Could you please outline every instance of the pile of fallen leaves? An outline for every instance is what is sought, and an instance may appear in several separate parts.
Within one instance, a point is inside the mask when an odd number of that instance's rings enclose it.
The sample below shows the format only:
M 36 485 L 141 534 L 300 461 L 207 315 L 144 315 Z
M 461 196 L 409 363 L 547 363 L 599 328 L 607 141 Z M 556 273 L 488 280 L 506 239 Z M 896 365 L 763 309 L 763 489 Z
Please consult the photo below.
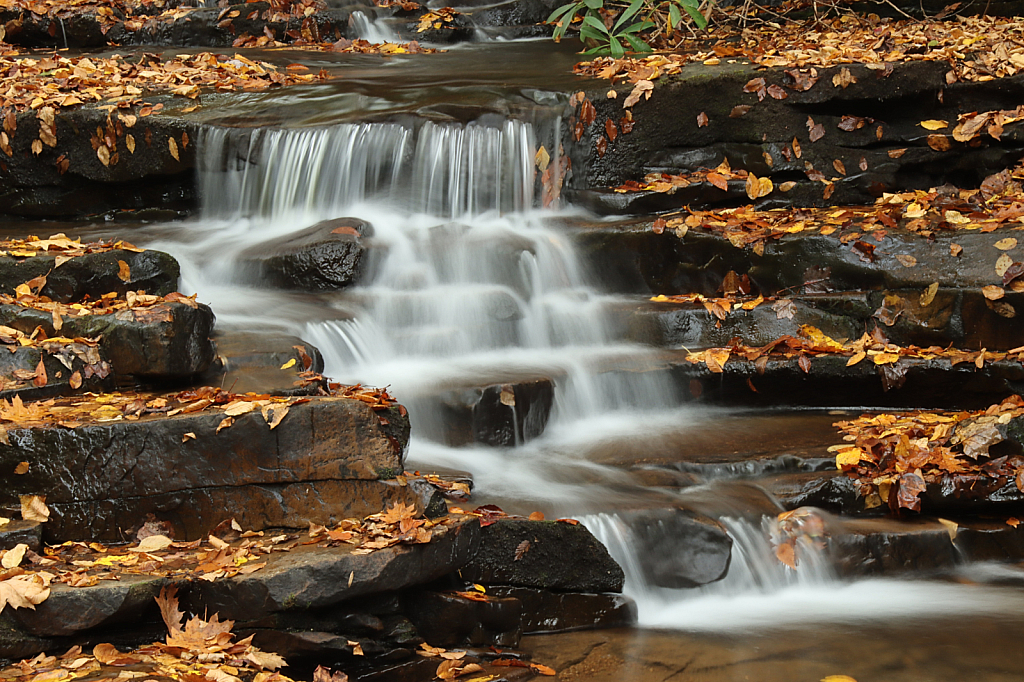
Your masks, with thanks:
M 66 542 L 60 545 L 45 547 L 41 556 L 22 544 L 0 553 L 0 611 L 8 604 L 15 608 L 33 608 L 48 597 L 50 584 L 62 583 L 72 587 L 90 587 L 103 580 L 119 580 L 124 575 L 144 575 L 182 580 L 195 579 L 210 581 L 255 573 L 266 566 L 270 555 L 310 546 L 323 548 L 349 546 L 353 554 L 361 555 L 401 544 L 427 544 L 435 533 L 452 524 L 452 517 L 424 518 L 413 505 L 397 502 L 382 512 L 359 519 L 344 519 L 333 529 L 311 523 L 307 533 L 283 530 L 273 532 L 244 530 L 232 519 L 221 524 L 206 537 L 191 541 L 173 541 L 170 526 L 155 520 L 147 521 L 138 534 L 139 540 L 128 545 L 110 546 L 95 542 Z M 49 512 L 41 496 L 25 496 L 22 502 L 24 518 L 46 522 Z
M 32 347 L 54 357 L 69 370 L 73 370 L 68 383 L 74 389 L 80 388 L 84 381 L 95 376 L 101 379 L 105 378 L 112 372 L 109 363 L 101 357 L 97 339 L 56 337 L 47 338 L 39 326 L 30 335 L 0 324 L 0 344 L 4 344 L 7 350 L 12 352 L 23 347 Z M 37 388 L 45 387 L 50 381 L 42 355 L 40 359 L 34 370 L 12 368 L 9 374 L 0 376 L 0 390 L 18 390 L 31 384 Z M 15 395 L 15 404 L 0 401 L 0 415 L 26 414 L 20 410 L 21 398 Z M 0 428 L 0 442 L 7 442 L 6 431 Z M 84 365 L 79 369 L 74 368 L 75 359 Z
M 1020 39 L 1024 26 L 1021 18 L 979 17 L 958 17 L 947 20 L 895 21 L 849 14 L 829 20 L 789 21 L 781 24 L 773 22 L 744 29 L 725 26 L 711 29 L 701 37 L 665 47 L 672 53 L 616 59 L 605 57 L 578 64 L 575 69 L 578 75 L 634 83 L 648 90 L 652 81 L 664 76 L 678 74 L 685 65 L 696 63 L 715 65 L 725 62 L 747 62 L 763 67 L 791 67 L 790 81 L 785 87 L 797 91 L 807 90 L 819 80 L 818 69 L 861 63 L 885 76 L 892 68 L 892 62 L 935 61 L 948 63 L 947 83 L 962 81 L 983 81 L 1012 76 L 1024 70 L 1024 47 Z M 848 71 L 831 84 L 836 87 L 845 87 L 856 80 Z
M 0 400 L 0 424 L 6 439 L 6 430 L 17 428 L 58 427 L 73 428 L 86 424 L 193 414 L 204 412 L 215 412 L 224 416 L 216 431 L 231 427 L 237 417 L 253 412 L 259 412 L 272 431 L 287 417 L 291 407 L 310 402 L 314 398 L 302 396 L 275 396 L 254 393 L 238 394 L 215 387 L 200 387 L 176 393 L 162 394 L 131 392 L 94 393 L 54 398 L 43 401 L 24 402 L 17 395 L 10 401 Z M 395 405 L 393 398 L 383 389 L 333 385 L 326 397 L 360 400 L 375 410 L 382 410 Z M 184 433 L 183 442 L 197 438 L 195 433 Z M 288 368 L 296 364 L 292 359 L 284 368 Z
M 177 55 L 165 61 L 153 53 L 125 58 L 117 54 L 109 58 L 55 56 L 40 58 L 21 56 L 0 56 L 0 108 L 12 108 L 18 111 L 37 110 L 43 121 L 43 109 L 73 106 L 84 103 L 116 100 L 125 107 L 142 101 L 137 99 L 145 93 L 167 92 L 196 99 L 204 86 L 221 91 L 240 90 L 263 90 L 275 85 L 288 85 L 314 81 L 318 76 L 295 73 L 290 69 L 280 70 L 269 63 L 253 61 L 240 54 L 229 56 L 203 52 L 191 55 Z M 13 135 L 14 131 L 5 128 L 6 135 Z
M 976 230 L 987 233 L 1002 228 L 1022 229 L 1024 221 L 1024 167 L 1019 165 L 986 178 L 978 189 L 935 188 L 882 195 L 873 206 L 755 210 L 752 206 L 702 211 L 689 209 L 664 215 L 653 223 L 653 230 L 659 233 L 667 228 L 683 239 L 691 228 L 723 235 L 737 248 L 749 247 L 759 255 L 763 254 L 766 243 L 795 233 L 833 235 L 855 250 L 863 260 L 874 261 L 874 250 L 890 230 L 904 230 L 929 238 L 944 232 Z M 672 192 L 694 182 L 706 182 L 727 191 L 729 179 L 746 179 L 749 195 L 760 196 L 761 190 L 772 191 L 771 181 L 740 170 L 732 171 L 726 159 L 715 171 L 702 170 L 683 176 L 651 174 L 641 183 L 630 182 L 615 190 Z M 1009 237 L 995 244 L 1004 251 L 1017 246 L 1017 238 Z M 905 266 L 912 267 L 917 263 L 912 256 L 898 257 Z M 951 255 L 958 256 L 962 249 L 958 244 L 951 244 Z M 1002 278 L 1013 263 L 1011 259 L 997 275 Z M 1024 272 L 1013 269 L 1007 284 Z M 778 187 L 785 192 L 794 184 L 787 181 Z M 875 245 L 863 239 L 874 239 Z M 798 154 L 799 146 L 793 141 Z
M 1013 481 L 1020 491 L 1024 491 L 1024 457 L 991 451 L 993 447 L 1007 440 L 1007 424 L 1024 414 L 1024 399 L 1015 395 L 983 411 L 965 412 L 911 412 L 868 415 L 835 424 L 845 435 L 846 444 L 829 448 L 836 456 L 837 467 L 858 482 L 867 509 L 887 504 L 891 509 L 921 510 L 920 496 L 928 485 L 940 485 L 966 495 L 985 495 Z
M 728 347 L 708 349 L 687 354 L 686 360 L 693 364 L 703 363 L 712 373 L 723 373 L 725 365 L 731 358 L 751 362 L 759 373 L 764 373 L 770 360 L 790 360 L 796 357 L 800 370 L 810 374 L 813 357 L 847 357 L 847 367 L 868 360 L 879 369 L 885 389 L 896 388 L 903 384 L 908 366 L 899 362 L 904 359 L 934 360 L 941 359 L 948 361 L 951 366 L 967 362 L 982 370 L 985 363 L 1009 360 L 1024 364 L 1024 346 L 1001 352 L 984 349 L 973 351 L 940 347 L 898 346 L 887 341 L 878 328 L 854 341 L 836 341 L 811 325 L 801 325 L 798 336 L 784 335 L 761 347 L 750 347 L 737 342 Z M 787 308 L 794 305 L 790 299 L 779 299 L 773 306 L 780 318 L 793 315 Z
M 81 678 L 92 679 L 117 679 L 150 678 L 174 680 L 205 680 L 219 682 L 293 682 L 288 678 L 274 671 L 286 665 L 285 660 L 276 654 L 262 651 L 252 645 L 252 635 L 237 642 L 231 632 L 234 622 L 229 620 L 221 621 L 215 613 L 208 621 L 194 615 L 182 624 L 185 615 L 179 609 L 175 590 L 164 588 L 156 600 L 168 632 L 164 642 L 156 642 L 129 652 L 123 652 L 108 643 L 97 644 L 88 654 L 78 644 L 59 657 L 42 653 L 31 659 L 24 660 L 0 671 L 0 678 L 20 682 L 57 682 Z
M 54 267 L 58 267 L 72 258 L 94 253 L 101 253 L 121 250 L 140 253 L 146 251 L 123 240 L 109 241 L 100 240 L 95 242 L 82 243 L 80 239 L 70 239 L 62 232 L 44 239 L 34 236 L 29 236 L 24 239 L 0 239 L 0 256 L 8 256 L 21 259 L 44 255 L 55 254 Z M 13 115 L 9 111 L 6 119 L 11 119 Z

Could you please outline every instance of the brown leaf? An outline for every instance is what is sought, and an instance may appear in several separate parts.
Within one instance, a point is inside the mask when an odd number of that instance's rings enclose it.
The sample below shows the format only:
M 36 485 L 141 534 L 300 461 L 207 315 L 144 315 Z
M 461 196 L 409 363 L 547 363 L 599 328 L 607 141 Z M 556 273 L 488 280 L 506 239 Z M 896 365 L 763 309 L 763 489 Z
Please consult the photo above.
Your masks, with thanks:
M 69 377 L 69 384 L 72 389 L 76 390 L 81 387 L 82 383 L 82 377 L 80 371 L 76 371 Z
M 906 147 L 901 149 L 894 149 L 888 150 L 887 155 L 891 158 L 896 159 L 902 157 L 907 151 Z
M 518 561 L 522 559 L 525 554 L 529 551 L 531 544 L 529 540 L 523 540 L 517 547 L 515 551 L 514 557 L 514 561 Z
M 810 359 L 807 355 L 801 354 L 798 358 L 798 365 L 802 371 L 806 374 L 810 373 L 812 363 Z
M 947 151 L 951 148 L 951 144 L 947 136 L 940 134 L 932 134 L 927 137 L 926 141 L 929 147 L 936 151 L 941 151 L 939 152 Z
M 802 157 L 802 150 L 798 140 L 796 137 L 794 137 L 791 144 L 793 152 L 796 158 L 799 159 Z
M 313 682 L 348 682 L 349 679 L 346 673 L 339 671 L 332 673 L 330 669 L 323 666 L 319 666 L 314 670 L 313 677 Z
M 1004 288 L 994 285 L 989 285 L 982 288 L 983 296 L 990 301 L 994 301 L 1002 298 L 1005 294 Z
M 846 170 L 844 165 L 841 160 L 835 159 L 833 162 L 833 166 L 837 172 L 844 176 L 846 175 Z
M 614 122 L 610 119 L 606 119 L 605 126 L 606 135 L 611 142 L 614 142 L 619 134 L 618 129 Z
M 171 155 L 176 161 L 180 161 L 178 149 L 176 141 L 173 137 L 168 137 L 168 147 Z
M 20 495 L 20 502 L 22 519 L 30 521 L 45 522 L 49 520 L 50 511 L 45 504 L 45 496 L 33 495 Z
M 932 303 L 938 290 L 939 286 L 939 282 L 932 282 L 920 296 L 919 302 L 922 307 L 927 307 Z
M 272 404 L 261 407 L 261 413 L 265 421 L 269 425 L 270 431 L 278 426 L 288 414 L 289 410 L 289 406 L 285 404 Z
M 821 139 L 825 134 L 824 125 L 815 123 L 812 117 L 808 116 L 807 123 L 806 123 L 809 133 L 809 138 L 812 143 Z
M 795 570 L 797 567 L 797 560 L 795 554 L 795 549 L 793 545 L 789 543 L 784 543 L 777 546 L 775 552 L 777 559 L 782 563 L 790 568 Z
M 955 243 L 951 243 L 950 248 L 950 255 L 954 257 L 958 257 L 963 250 L 963 248 L 961 245 Z
M 752 107 L 749 105 L 737 105 L 730 111 L 729 118 L 739 118 L 743 116 L 750 111 Z
M 129 265 L 123 260 L 118 260 L 118 278 L 127 284 L 131 279 L 131 273 Z
M 697 123 L 698 127 L 706 127 L 709 122 L 708 116 L 703 111 L 698 114 L 697 119 Z
M 535 511 L 530 514 L 528 518 L 531 521 L 545 521 L 545 515 L 543 512 Z
M 767 94 L 774 99 L 778 100 L 782 100 L 788 98 L 788 93 L 785 92 L 785 90 L 776 84 L 773 84 L 767 87 Z

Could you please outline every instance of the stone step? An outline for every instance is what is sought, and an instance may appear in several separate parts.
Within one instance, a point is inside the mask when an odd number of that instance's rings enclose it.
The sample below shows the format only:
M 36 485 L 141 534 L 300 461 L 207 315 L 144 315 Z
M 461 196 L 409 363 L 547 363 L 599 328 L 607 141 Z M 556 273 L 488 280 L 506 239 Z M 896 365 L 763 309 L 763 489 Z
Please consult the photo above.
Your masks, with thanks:
M 323 373 L 324 361 L 319 349 L 299 337 L 276 331 L 252 331 L 219 326 L 213 337 L 216 355 L 210 367 L 198 380 L 204 385 L 217 386 L 231 392 L 240 393 L 252 392 L 279 395 L 296 391 L 296 382 L 302 382 L 303 378 L 300 374 L 304 372 Z
M 68 399 L 64 419 L 85 422 L 71 428 L 55 425 L 7 428 L 6 443 L 0 443 L 0 469 L 10 473 L 19 462 L 29 462 L 29 473 L 6 477 L 0 504 L 17 505 L 19 495 L 44 494 L 53 511 L 52 524 L 45 529 L 48 541 L 86 538 L 103 528 L 105 538 L 139 524 L 147 512 L 175 509 L 182 526 L 199 532 L 198 519 L 188 522 L 179 517 L 188 510 L 181 495 L 195 490 L 192 500 L 211 514 L 209 505 L 241 499 L 238 490 L 225 496 L 224 488 L 272 485 L 259 495 L 271 507 L 285 505 L 287 485 L 323 481 L 380 481 L 400 475 L 410 430 L 403 408 L 392 406 L 376 412 L 365 401 L 324 395 L 320 397 L 279 399 L 265 408 L 285 415 L 270 433 L 271 412 L 265 418 L 260 408 L 233 417 L 229 427 L 218 429 L 227 417 L 219 407 L 168 416 L 156 414 L 129 420 L 119 407 L 88 402 L 90 413 L 82 413 L 81 399 Z M 307 514 L 333 514 L 326 503 L 307 506 Z M 182 403 L 196 409 L 204 399 Z M 140 403 L 144 407 L 156 397 L 146 395 Z M 54 407 L 27 408 L 52 413 Z M 223 520 L 202 516 L 203 522 Z M 279 518 L 281 510 L 268 514 Z
M 860 291 L 907 290 L 923 291 L 937 281 L 941 290 L 976 289 L 990 285 L 1003 286 L 1002 279 L 995 271 L 996 263 L 1004 253 L 1014 261 L 1020 257 L 1024 243 L 1005 252 L 994 245 L 1014 232 L 1003 229 L 985 233 L 977 230 L 938 230 L 931 240 L 901 229 L 890 229 L 870 259 L 835 235 L 808 233 L 789 234 L 767 242 L 762 256 L 749 248 L 736 248 L 724 235 L 699 229 L 688 230 L 682 239 L 669 230 L 656 234 L 649 219 L 608 225 L 579 225 L 571 231 L 576 244 L 595 272 L 601 272 L 603 286 L 619 292 L 672 295 L 698 293 L 714 297 L 729 270 L 740 276 L 748 275 L 756 291 L 766 295 L 801 294 L 809 281 L 816 291 L 849 292 Z M 907 268 L 896 256 L 912 256 L 916 264 Z M 955 243 L 964 248 L 959 256 L 952 256 L 950 246 Z
M 620 194 L 604 189 L 641 179 L 646 170 L 692 171 L 700 167 L 713 168 L 726 156 L 734 169 L 741 168 L 772 179 L 776 187 L 790 179 L 799 185 L 786 194 L 776 189 L 760 205 L 815 205 L 871 203 L 884 191 L 940 186 L 948 181 L 964 186 L 977 186 L 985 176 L 1015 163 L 1021 153 L 1020 131 L 1009 127 L 999 141 L 986 136 L 977 144 L 954 142 L 946 133 L 942 152 L 928 145 L 929 131 L 920 127 L 920 121 L 931 119 L 956 121 L 959 113 L 1014 108 L 1024 81 L 1020 76 L 999 79 L 999 88 L 983 82 L 960 82 L 950 86 L 944 81 L 949 64 L 933 61 L 892 62 L 892 71 L 873 71 L 863 64 L 848 64 L 816 69 L 822 84 L 804 91 L 784 87 L 785 99 L 759 99 L 743 88 L 751 78 L 764 78 L 766 85 L 786 86 L 785 67 L 766 68 L 736 63 L 690 67 L 669 79 L 658 79 L 650 96 L 632 107 L 632 130 L 612 141 L 605 138 L 606 120 L 617 123 L 625 116 L 622 103 L 634 85 L 602 83 L 583 91 L 595 110 L 594 123 L 581 126 L 584 135 L 574 140 L 575 114 L 567 126 L 564 143 L 573 160 L 573 177 L 566 193 L 573 202 L 605 214 L 633 214 L 729 202 L 736 206 L 750 203 L 740 182 L 725 192 L 707 184 L 690 186 L 671 194 Z M 826 199 L 822 182 L 809 181 L 805 172 L 807 162 L 834 182 L 834 192 Z M 877 118 L 876 122 L 848 132 L 838 128 L 844 115 Z M 844 88 L 831 87 L 831 81 L 844 68 L 857 80 Z M 813 143 L 809 137 L 808 115 L 825 130 L 824 136 Z M 786 159 L 781 150 L 797 138 L 803 154 Z M 834 171 L 833 161 L 842 161 L 847 174 Z M 732 114 L 737 104 L 751 107 L 740 115 Z M 704 113 L 710 124 L 698 126 L 698 115 Z M 861 156 L 865 158 L 867 170 L 859 170 Z M 610 86 L 619 96 L 606 97 Z M 770 167 L 764 159 L 765 153 L 773 158 Z

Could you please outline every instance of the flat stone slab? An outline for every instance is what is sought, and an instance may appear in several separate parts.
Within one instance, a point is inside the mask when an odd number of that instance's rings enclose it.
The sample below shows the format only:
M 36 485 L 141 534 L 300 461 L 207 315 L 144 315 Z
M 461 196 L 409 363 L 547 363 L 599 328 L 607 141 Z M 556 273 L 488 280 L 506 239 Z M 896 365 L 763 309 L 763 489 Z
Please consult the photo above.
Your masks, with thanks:
M 344 519 L 361 517 L 378 512 L 396 503 L 410 505 L 419 512 L 445 505 L 437 491 L 414 486 L 403 486 L 392 480 L 311 480 L 291 483 L 206 487 L 149 495 L 97 500 L 47 503 L 52 515 L 45 527 L 46 537 L 117 542 L 130 538 L 149 515 L 169 524 L 178 539 L 197 539 L 228 518 L 233 518 L 244 527 L 256 531 L 274 528 L 305 529 L 311 524 L 334 525 Z
M 253 621 L 271 613 L 323 608 L 357 597 L 425 583 L 462 568 L 476 552 L 480 542 L 481 530 L 477 518 L 468 518 L 455 521 L 441 532 L 436 531 L 430 543 L 411 546 L 395 546 L 360 555 L 345 546 L 325 549 L 299 546 L 290 551 L 270 556 L 266 567 L 249 575 L 242 575 L 213 582 L 200 581 L 194 585 L 188 600 L 190 608 L 220 613 L 221 617 L 242 621 Z
M 0 526 L 0 549 L 10 549 L 19 544 L 24 543 L 32 550 L 38 553 L 42 546 L 42 524 L 37 521 L 32 521 L 13 519 Z
M 118 533 L 139 522 L 147 511 L 181 509 L 189 491 L 206 490 L 190 499 L 209 511 L 216 500 L 242 502 L 234 492 L 225 500 L 223 488 L 271 484 L 256 497 L 292 510 L 300 490 L 287 488 L 287 484 L 323 481 L 392 479 L 401 472 L 409 432 L 408 420 L 399 406 L 376 411 L 367 403 L 356 399 L 330 396 L 278 399 L 260 406 L 242 401 L 241 408 L 252 410 L 231 416 L 205 398 L 183 400 L 180 407 L 196 411 L 168 416 L 148 414 L 131 420 L 123 414 L 134 402 L 122 396 L 119 406 L 74 398 L 59 405 L 29 405 L 27 409 L 50 414 L 64 406 L 64 420 L 85 419 L 80 425 L 19 428 L 16 424 L 6 429 L 7 443 L 0 443 L 0 471 L 12 472 L 19 462 L 29 462 L 28 474 L 5 476 L 2 504 L 17 504 L 19 494 L 44 494 L 54 511 L 53 525 L 45 530 L 49 539 L 66 539 L 56 533 L 78 534 L 98 528 L 99 520 L 115 522 L 105 533 Z M 135 400 L 133 409 L 142 410 L 148 403 L 159 406 L 161 399 L 151 395 Z M 274 409 L 285 417 L 271 430 Z M 182 523 L 194 533 L 199 520 Z M 227 418 L 230 425 L 218 430 Z M 132 518 L 132 499 L 137 516 Z
M 609 286 L 619 291 L 668 295 L 698 293 L 714 297 L 728 271 L 747 276 L 762 295 L 799 296 L 806 285 L 816 287 L 810 291 L 915 290 L 920 292 L 936 281 L 941 290 L 979 289 L 988 285 L 1003 285 L 994 265 L 1003 253 L 994 244 L 1017 232 L 1004 228 L 993 231 L 937 229 L 932 240 L 899 228 L 888 230 L 869 260 L 850 243 L 843 244 L 836 234 L 796 233 L 769 240 L 760 256 L 750 247 L 740 249 L 719 233 L 692 228 L 680 239 L 670 228 L 658 235 L 648 220 L 606 226 L 581 227 L 573 231 L 574 242 Z M 1018 246 L 1007 254 L 1014 261 L 1022 257 Z M 954 242 L 964 248 L 958 257 L 950 252 Z M 896 256 L 914 258 L 913 267 L 906 266 Z M 868 234 L 862 236 L 874 246 L 877 241 Z M 937 308 L 941 308 L 945 298 L 938 298 Z M 920 295 L 910 300 L 916 304 Z
M 499 585 L 581 592 L 621 592 L 624 580 L 623 571 L 608 553 L 607 549 L 582 525 L 562 522 L 532 521 L 521 519 L 499 519 L 482 529 L 480 548 L 476 555 L 460 572 L 465 580 L 486 585 Z
M 423 409 L 435 417 L 425 421 L 422 435 L 455 446 L 467 445 L 473 443 L 494 446 L 515 446 L 540 436 L 545 430 L 554 400 L 554 380 L 546 377 L 533 378 L 514 378 L 504 383 L 448 389 L 422 400 Z

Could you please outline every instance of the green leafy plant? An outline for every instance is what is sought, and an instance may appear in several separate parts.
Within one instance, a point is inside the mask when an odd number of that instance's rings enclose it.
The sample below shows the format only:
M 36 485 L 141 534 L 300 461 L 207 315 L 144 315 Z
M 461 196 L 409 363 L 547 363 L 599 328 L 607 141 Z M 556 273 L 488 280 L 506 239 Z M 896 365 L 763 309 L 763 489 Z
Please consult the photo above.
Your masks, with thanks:
M 622 57 L 627 51 L 648 52 L 652 49 L 645 37 L 656 36 L 662 32 L 670 34 L 688 17 L 699 28 L 703 29 L 708 22 L 699 9 L 701 0 L 633 0 L 628 5 L 614 0 L 577 0 L 556 8 L 548 18 L 548 23 L 555 23 L 554 40 L 559 41 L 580 14 L 580 36 L 588 45 L 587 54 L 609 52 L 616 57 Z

